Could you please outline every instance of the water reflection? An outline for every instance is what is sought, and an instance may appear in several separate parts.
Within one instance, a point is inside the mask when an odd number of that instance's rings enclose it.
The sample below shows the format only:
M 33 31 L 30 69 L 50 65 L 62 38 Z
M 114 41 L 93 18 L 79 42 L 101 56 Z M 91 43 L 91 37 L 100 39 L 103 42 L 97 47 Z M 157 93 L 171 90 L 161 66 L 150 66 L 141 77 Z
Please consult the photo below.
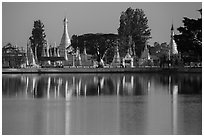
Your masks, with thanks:
M 3 74 L 2 81 L 2 94 L 3 98 L 2 105 L 2 128 L 3 134 L 90 134 L 201 134 L 202 124 L 202 100 L 201 96 L 202 92 L 202 76 L 198 74 L 173 74 L 175 75 L 160 74 L 87 74 L 43 75 L 7 75 Z
M 111 95 L 139 95 L 152 94 L 152 92 L 163 92 L 161 93 L 167 92 L 170 94 L 176 94 L 172 92 L 176 89 L 178 94 L 201 94 L 201 75 L 190 75 L 186 74 L 178 75 L 122 75 L 89 75 L 83 74 L 85 75 L 3 75 L 2 80 L 2 86 L 3 96 L 29 97 L 36 98 L 63 98 L 68 99 L 72 96 L 88 96 Z M 155 86 L 155 88 L 160 89 L 155 91 L 149 90 Z

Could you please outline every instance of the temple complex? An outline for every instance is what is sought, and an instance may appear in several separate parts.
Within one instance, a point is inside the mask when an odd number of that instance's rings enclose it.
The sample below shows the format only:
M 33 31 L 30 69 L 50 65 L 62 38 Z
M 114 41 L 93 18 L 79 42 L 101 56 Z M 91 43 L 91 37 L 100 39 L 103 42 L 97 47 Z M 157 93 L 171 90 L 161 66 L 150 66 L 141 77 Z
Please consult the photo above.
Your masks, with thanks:
M 70 39 L 68 33 L 68 22 L 67 18 L 64 18 L 63 22 L 64 28 L 62 37 L 59 46 L 55 43 L 52 45 L 48 44 L 48 39 L 45 44 L 43 46 L 41 57 L 37 60 L 34 55 L 32 50 L 30 41 L 28 42 L 27 47 L 27 60 L 26 65 L 31 67 L 35 66 L 48 67 L 62 67 L 66 66 L 71 67 L 78 67 L 82 66 L 93 67 L 100 67 L 101 63 L 103 68 L 104 66 L 104 62 L 102 57 L 99 61 L 97 59 L 97 61 L 93 59 L 93 55 L 88 55 L 86 49 L 86 47 L 80 47 L 84 49 L 79 48 L 80 46 L 75 49 L 72 47 Z M 133 67 L 138 65 L 141 66 L 149 66 L 153 65 L 153 59 L 150 55 L 149 50 L 147 46 L 147 43 L 145 43 L 144 51 L 143 51 L 139 60 L 136 56 L 135 49 L 135 44 L 132 39 L 132 36 L 129 36 L 129 43 L 128 41 L 129 48 L 124 58 L 120 57 L 119 50 L 119 43 L 115 46 L 114 55 L 112 62 L 110 65 L 112 67 Z M 167 47 L 167 52 L 165 53 L 168 57 L 167 61 L 169 61 L 171 66 L 172 65 L 177 65 L 179 61 L 179 56 L 176 43 L 174 39 L 174 29 L 172 24 L 171 31 L 171 37 L 169 45 Z M 99 55 L 99 51 L 97 51 L 98 56 Z M 35 62 L 38 61 L 37 63 Z

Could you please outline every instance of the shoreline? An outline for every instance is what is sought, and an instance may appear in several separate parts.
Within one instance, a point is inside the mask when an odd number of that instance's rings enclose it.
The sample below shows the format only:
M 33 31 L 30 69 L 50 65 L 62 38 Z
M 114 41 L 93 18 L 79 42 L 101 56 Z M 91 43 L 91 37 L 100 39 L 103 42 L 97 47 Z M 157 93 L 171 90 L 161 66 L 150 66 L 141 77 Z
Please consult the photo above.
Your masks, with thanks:
M 23 68 L 19 69 L 7 68 L 3 68 L 2 70 L 2 74 L 13 74 L 20 73 L 18 74 L 29 73 L 36 73 L 40 74 L 49 73 L 202 73 L 202 67 L 196 67 L 198 68 L 190 67 L 174 67 L 168 68 L 150 67 L 144 67 L 126 68 L 86 68 L 80 67 L 78 68 L 72 67 L 68 68 Z

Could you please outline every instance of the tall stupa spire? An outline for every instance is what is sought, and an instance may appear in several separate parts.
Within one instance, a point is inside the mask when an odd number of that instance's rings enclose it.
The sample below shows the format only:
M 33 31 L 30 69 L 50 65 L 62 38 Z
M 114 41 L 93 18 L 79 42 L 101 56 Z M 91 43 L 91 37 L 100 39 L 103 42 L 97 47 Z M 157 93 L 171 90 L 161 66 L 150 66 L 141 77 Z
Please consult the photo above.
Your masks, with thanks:
M 178 54 L 177 45 L 174 39 L 174 28 L 172 23 L 171 32 L 171 39 L 169 44 L 170 48 L 170 54 L 173 55 Z
M 67 50 L 69 47 L 71 43 L 70 40 L 68 33 L 68 21 L 66 17 L 65 17 L 63 21 L 64 25 L 64 28 L 63 33 L 59 47 L 59 52 L 60 56 L 65 58 L 65 60 L 68 60 L 67 55 Z

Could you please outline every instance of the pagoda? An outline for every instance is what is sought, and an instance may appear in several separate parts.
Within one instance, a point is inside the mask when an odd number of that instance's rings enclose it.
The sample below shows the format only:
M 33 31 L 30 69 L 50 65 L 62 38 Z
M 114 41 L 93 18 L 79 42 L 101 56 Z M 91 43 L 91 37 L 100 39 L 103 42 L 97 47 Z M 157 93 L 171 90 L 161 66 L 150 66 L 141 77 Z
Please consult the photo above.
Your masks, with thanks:
M 170 52 L 170 56 L 175 55 L 177 55 L 178 54 L 177 45 L 174 39 L 174 28 L 172 23 L 171 32 L 171 37 L 169 45 Z
M 68 52 L 67 49 L 69 49 L 71 44 L 70 39 L 68 33 L 68 21 L 66 17 L 65 16 L 63 23 L 64 21 L 64 29 L 63 33 L 59 47 L 59 51 L 60 57 L 64 57 L 66 61 L 67 59 L 68 61 L 67 52 Z

